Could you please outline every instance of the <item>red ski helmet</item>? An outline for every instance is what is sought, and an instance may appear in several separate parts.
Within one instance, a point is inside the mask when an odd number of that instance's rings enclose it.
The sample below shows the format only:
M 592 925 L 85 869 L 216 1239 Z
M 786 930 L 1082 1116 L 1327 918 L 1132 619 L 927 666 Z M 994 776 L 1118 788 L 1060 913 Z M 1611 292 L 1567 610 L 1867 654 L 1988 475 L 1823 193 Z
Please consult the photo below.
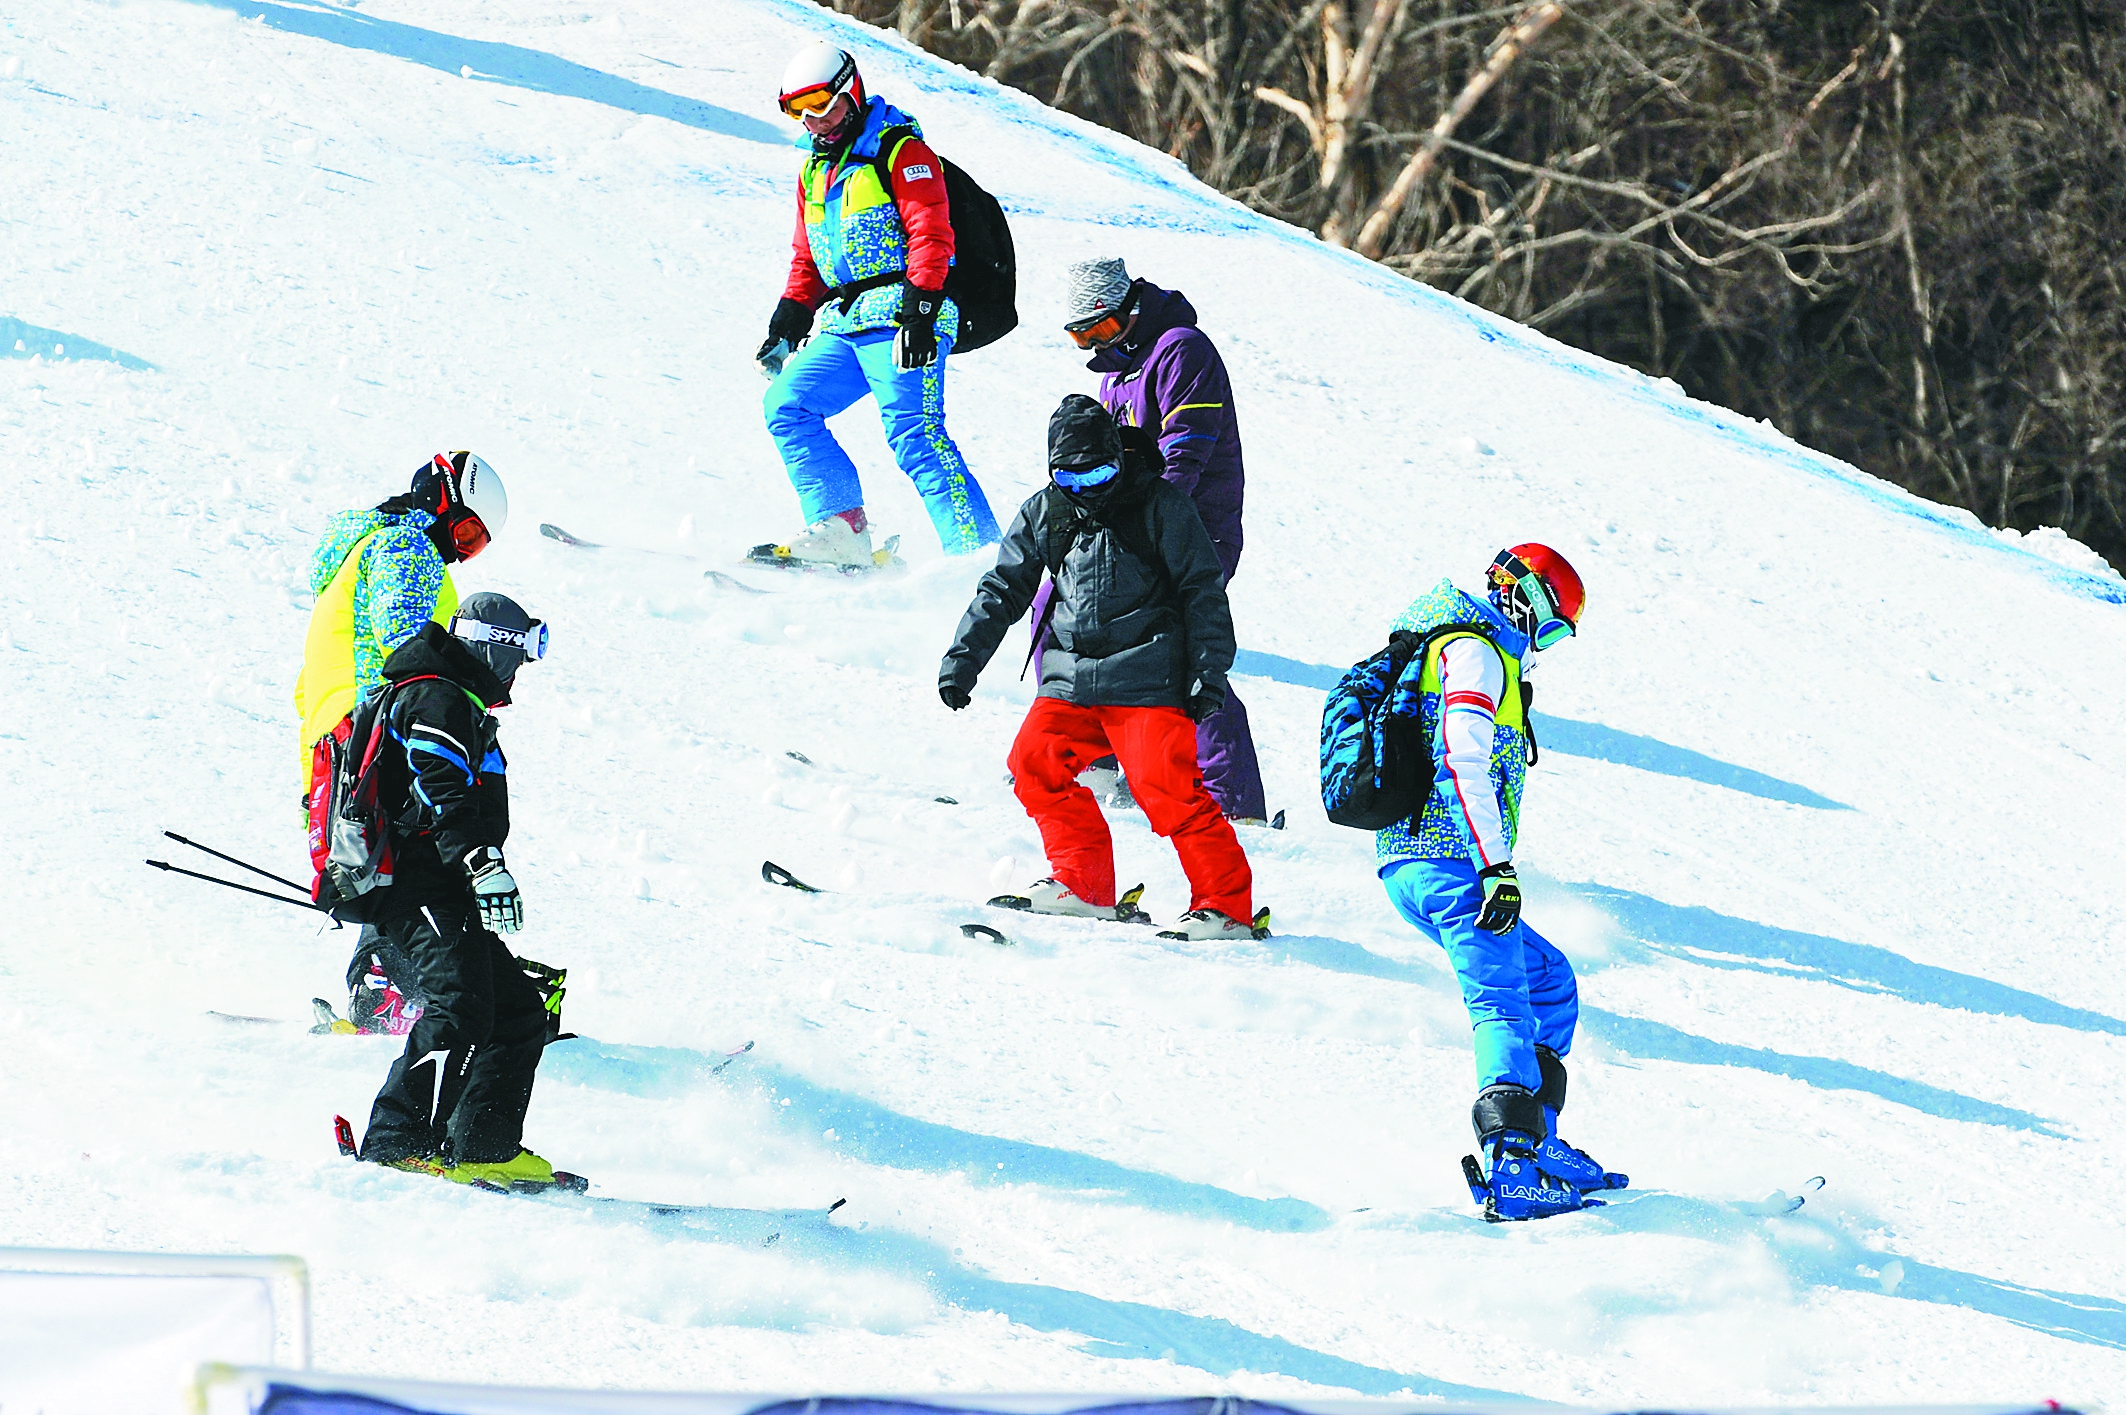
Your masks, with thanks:
M 1584 585 L 1576 571 L 1557 551 L 1539 543 L 1523 543 L 1498 552 L 1488 570 L 1491 599 L 1529 639 L 1533 649 L 1542 650 L 1573 636 L 1585 603 Z

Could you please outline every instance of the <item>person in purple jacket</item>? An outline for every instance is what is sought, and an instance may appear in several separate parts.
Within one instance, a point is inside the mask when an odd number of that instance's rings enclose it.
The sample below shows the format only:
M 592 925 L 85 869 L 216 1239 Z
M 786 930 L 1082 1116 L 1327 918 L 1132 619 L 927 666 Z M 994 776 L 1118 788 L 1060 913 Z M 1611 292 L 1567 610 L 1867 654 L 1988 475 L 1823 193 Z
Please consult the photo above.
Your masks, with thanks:
M 1120 257 L 1081 261 L 1070 267 L 1066 330 L 1080 347 L 1095 353 L 1086 367 L 1102 375 L 1100 401 L 1120 423 L 1150 430 L 1160 445 L 1164 478 L 1192 496 L 1229 583 L 1242 552 L 1243 461 L 1231 384 L 1217 348 L 1197 326 L 1197 313 L 1184 295 L 1130 277 Z M 1264 788 L 1245 707 L 1229 686 L 1223 707 L 1198 725 L 1198 758 L 1205 785 L 1228 819 L 1261 824 L 1267 814 Z

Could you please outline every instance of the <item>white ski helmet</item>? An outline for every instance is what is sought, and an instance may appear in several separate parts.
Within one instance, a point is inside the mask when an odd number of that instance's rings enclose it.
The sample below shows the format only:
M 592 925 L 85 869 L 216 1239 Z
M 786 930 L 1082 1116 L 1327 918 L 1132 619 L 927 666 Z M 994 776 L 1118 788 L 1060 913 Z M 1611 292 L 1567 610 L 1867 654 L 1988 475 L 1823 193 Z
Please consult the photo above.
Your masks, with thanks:
M 794 119 L 829 109 L 836 99 L 847 93 L 856 107 L 861 108 L 867 100 L 854 55 L 822 40 L 806 47 L 793 57 L 784 72 L 779 93 L 779 102 L 786 115 Z
M 500 533 L 506 523 L 508 512 L 508 499 L 503 483 L 490 465 L 467 450 L 451 453 L 450 463 L 456 476 L 456 488 L 460 504 L 479 518 L 492 536 Z
M 415 506 L 430 513 L 456 548 L 458 560 L 477 555 L 506 524 L 509 501 L 498 473 L 470 451 L 438 453 L 413 476 L 412 497 Z

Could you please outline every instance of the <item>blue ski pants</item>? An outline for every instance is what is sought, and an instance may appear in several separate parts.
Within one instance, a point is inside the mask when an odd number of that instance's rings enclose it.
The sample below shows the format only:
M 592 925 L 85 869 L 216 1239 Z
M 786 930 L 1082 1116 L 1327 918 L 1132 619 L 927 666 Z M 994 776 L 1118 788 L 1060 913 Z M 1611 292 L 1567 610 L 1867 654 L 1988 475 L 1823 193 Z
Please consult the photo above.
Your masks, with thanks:
M 1459 981 L 1472 1024 L 1479 1090 L 1497 1083 L 1511 1083 L 1539 1092 L 1542 1080 L 1535 1049 L 1540 1044 L 1562 1057 L 1570 1052 L 1578 1015 L 1577 980 L 1566 957 L 1524 922 L 1498 935 L 1475 926 L 1484 901 L 1476 867 L 1467 860 L 1419 860 L 1392 861 L 1379 872 L 1391 901 L 1406 920 L 1445 950 Z
M 819 333 L 788 359 L 764 398 L 765 420 L 800 499 L 806 524 L 865 505 L 857 467 L 827 429 L 826 422 L 869 393 L 876 400 L 887 439 L 900 468 L 915 483 L 947 554 L 969 553 L 1000 540 L 1000 532 L 989 504 L 946 429 L 944 419 L 944 371 L 952 340 L 941 326 L 938 358 L 926 368 L 903 371 L 894 360 L 892 328 L 852 334 Z

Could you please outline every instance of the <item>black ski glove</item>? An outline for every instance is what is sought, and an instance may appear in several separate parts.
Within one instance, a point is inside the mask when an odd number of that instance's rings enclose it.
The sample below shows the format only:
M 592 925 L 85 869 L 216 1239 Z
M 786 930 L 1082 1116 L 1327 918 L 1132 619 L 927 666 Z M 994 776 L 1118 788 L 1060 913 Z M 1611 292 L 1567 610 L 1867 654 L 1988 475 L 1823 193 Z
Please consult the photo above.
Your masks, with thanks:
M 971 701 L 971 691 L 952 677 L 941 677 L 939 684 L 939 692 L 942 702 L 951 710 L 958 711 L 968 707 Z
M 942 303 L 942 292 L 925 290 L 904 281 L 901 306 L 896 320 L 900 327 L 894 342 L 896 362 L 904 370 L 926 367 L 937 360 L 939 347 L 934 326 Z
M 493 932 L 513 933 L 522 928 L 524 913 L 521 896 L 499 848 L 483 846 L 468 852 L 462 863 L 470 878 L 482 926 Z
M 756 360 L 771 379 L 779 374 L 783 362 L 810 333 L 814 317 L 812 308 L 790 297 L 780 299 L 768 326 L 768 336 L 756 354 Z
M 1200 678 L 1194 686 L 1188 700 L 1186 711 L 1191 720 L 1200 724 L 1222 708 L 1226 698 L 1226 690 L 1223 682 Z
M 1514 866 L 1509 862 L 1490 866 L 1480 871 L 1478 877 L 1484 892 L 1484 905 L 1475 925 L 1480 929 L 1495 934 L 1505 934 L 1518 922 L 1522 903 L 1522 896 Z

